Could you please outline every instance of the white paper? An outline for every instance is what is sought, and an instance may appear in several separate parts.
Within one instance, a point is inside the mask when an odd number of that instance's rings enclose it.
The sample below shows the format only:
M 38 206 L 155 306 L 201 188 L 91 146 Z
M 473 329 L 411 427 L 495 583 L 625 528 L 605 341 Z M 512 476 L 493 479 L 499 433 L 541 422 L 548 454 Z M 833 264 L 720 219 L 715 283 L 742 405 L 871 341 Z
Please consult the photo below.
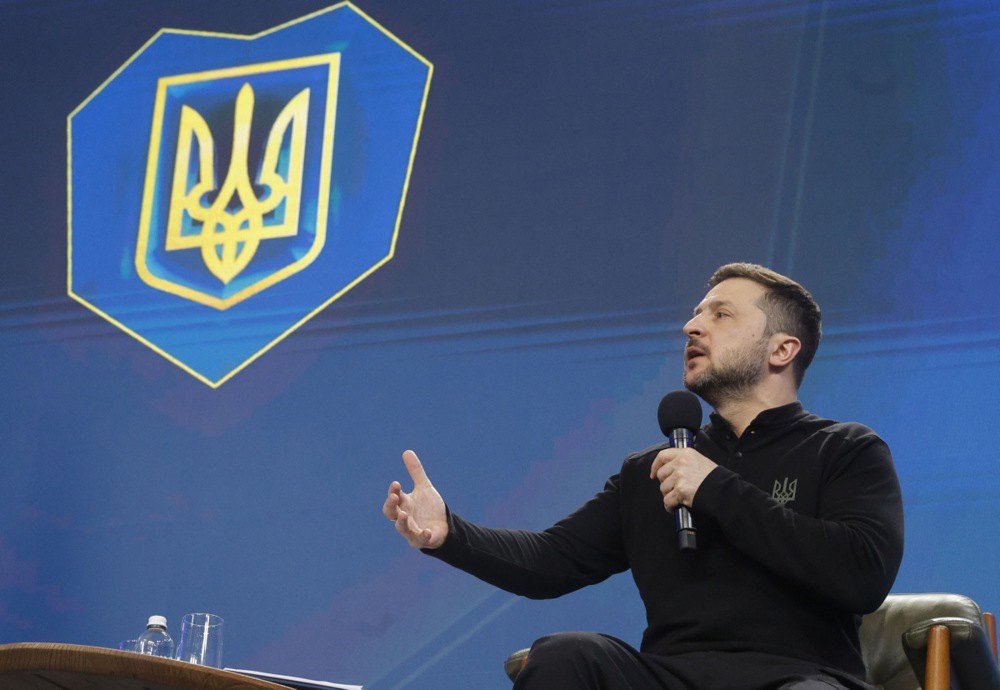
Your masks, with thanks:
M 259 678 L 265 680 L 271 680 L 279 684 L 283 681 L 286 681 L 319 689 L 350 690 L 363 690 L 363 686 L 359 685 L 342 684 L 283 675 L 251 670 L 229 668 L 225 668 L 224 670 Z

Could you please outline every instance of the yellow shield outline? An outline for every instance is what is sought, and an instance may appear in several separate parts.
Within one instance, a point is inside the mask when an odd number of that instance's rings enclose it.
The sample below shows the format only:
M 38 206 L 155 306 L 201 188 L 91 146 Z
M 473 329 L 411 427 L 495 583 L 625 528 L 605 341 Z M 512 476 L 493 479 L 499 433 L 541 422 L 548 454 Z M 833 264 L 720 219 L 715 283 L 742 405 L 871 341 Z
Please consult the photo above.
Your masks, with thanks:
M 322 250 L 325 244 L 339 75 L 340 52 L 318 55 L 162 77 L 158 79 L 149 149 L 135 260 L 138 275 L 147 285 L 216 309 L 225 310 L 300 271 L 312 263 Z M 166 92 L 170 86 L 315 66 L 327 64 L 329 71 L 322 136 L 322 154 L 318 196 L 315 241 L 304 256 L 253 284 L 226 298 L 219 298 L 154 275 L 145 263 L 159 160 Z

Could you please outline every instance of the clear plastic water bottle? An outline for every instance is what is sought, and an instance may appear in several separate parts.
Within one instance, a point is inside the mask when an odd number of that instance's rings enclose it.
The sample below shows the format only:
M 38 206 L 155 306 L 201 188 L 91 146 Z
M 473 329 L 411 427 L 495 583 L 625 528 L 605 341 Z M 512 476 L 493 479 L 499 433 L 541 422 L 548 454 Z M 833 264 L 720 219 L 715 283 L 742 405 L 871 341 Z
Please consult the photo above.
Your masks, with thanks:
M 167 658 L 174 658 L 174 642 L 166 631 L 167 620 L 164 616 L 154 615 L 149 617 L 146 630 L 138 637 L 138 652 L 144 654 Z

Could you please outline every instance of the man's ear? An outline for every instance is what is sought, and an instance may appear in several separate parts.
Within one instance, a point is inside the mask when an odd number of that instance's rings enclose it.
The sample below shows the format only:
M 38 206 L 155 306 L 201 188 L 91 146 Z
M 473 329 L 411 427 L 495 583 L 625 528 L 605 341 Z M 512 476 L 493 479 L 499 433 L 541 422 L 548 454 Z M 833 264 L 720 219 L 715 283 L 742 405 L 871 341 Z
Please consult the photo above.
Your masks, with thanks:
M 791 364 L 795 357 L 801 349 L 801 343 L 799 339 L 786 333 L 778 333 L 771 337 L 771 348 L 768 362 L 771 366 L 783 368 Z

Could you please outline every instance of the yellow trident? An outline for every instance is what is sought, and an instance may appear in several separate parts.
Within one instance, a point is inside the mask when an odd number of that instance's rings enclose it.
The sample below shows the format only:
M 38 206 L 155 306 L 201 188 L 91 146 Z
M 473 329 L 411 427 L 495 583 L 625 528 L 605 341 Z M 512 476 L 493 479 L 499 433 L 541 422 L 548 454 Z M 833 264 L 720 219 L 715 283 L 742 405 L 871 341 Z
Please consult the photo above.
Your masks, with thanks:
M 201 204 L 202 196 L 216 189 L 213 135 L 203 117 L 190 106 L 182 106 L 165 245 L 167 251 L 200 248 L 204 264 L 223 284 L 228 284 L 249 264 L 262 240 L 295 236 L 298 228 L 309 99 L 309 88 L 303 89 L 288 102 L 276 119 L 268 136 L 258 183 L 269 190 L 262 200 L 256 196 L 249 176 L 248 161 L 249 140 L 254 106 L 254 93 L 249 83 L 244 83 L 236 98 L 231 162 L 223 184 L 214 201 L 207 207 Z M 196 183 L 187 189 L 192 143 L 198 143 L 198 173 Z M 199 234 L 182 234 L 184 214 L 201 225 Z M 265 223 L 265 218 L 283 203 L 284 207 L 280 222 Z M 282 145 L 291 128 L 287 157 L 282 155 Z M 235 211 L 227 210 L 237 200 Z

